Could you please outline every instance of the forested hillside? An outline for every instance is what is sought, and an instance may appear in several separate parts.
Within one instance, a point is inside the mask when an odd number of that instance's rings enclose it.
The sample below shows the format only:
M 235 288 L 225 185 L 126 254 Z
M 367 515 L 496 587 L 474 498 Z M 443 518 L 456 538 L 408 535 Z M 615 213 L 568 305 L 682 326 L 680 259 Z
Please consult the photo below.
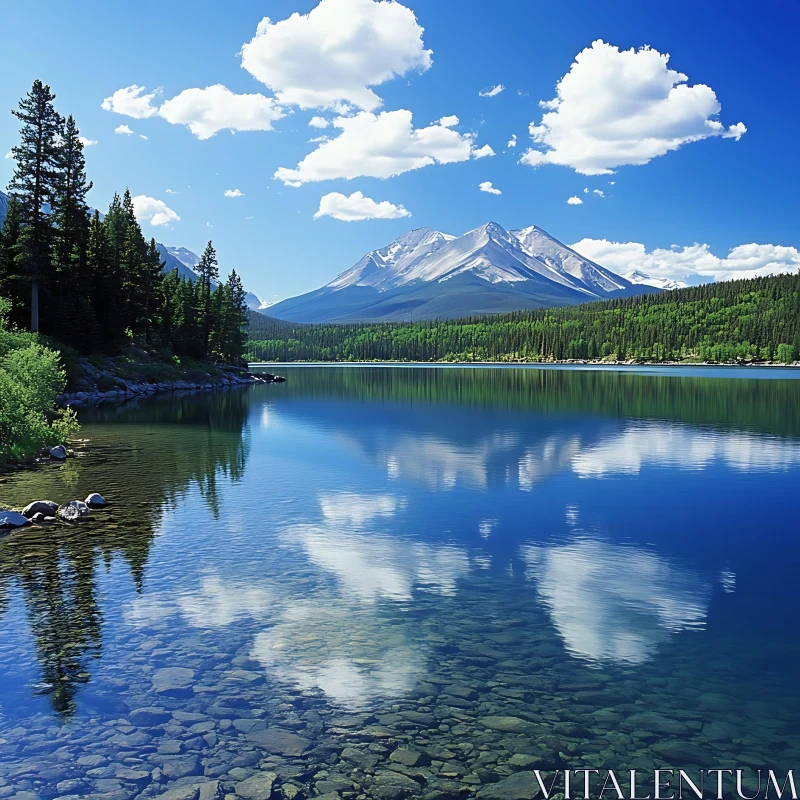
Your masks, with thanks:
M 792 362 L 800 358 L 800 275 L 796 274 L 708 284 L 659 294 L 604 301 L 577 306 L 526 311 L 492 317 L 439 322 L 332 325 L 301 325 L 273 321 L 252 332 L 248 355 L 252 361 L 497 361 L 608 360 L 741 362 L 760 361 Z

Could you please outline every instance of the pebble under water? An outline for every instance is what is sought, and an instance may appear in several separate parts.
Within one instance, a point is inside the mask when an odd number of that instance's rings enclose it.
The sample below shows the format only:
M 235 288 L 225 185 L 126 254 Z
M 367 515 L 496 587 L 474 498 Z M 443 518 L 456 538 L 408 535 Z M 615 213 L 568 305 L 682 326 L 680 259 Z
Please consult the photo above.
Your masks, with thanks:
M 800 374 L 790 371 L 602 370 L 286 367 L 287 383 L 167 397 L 83 411 L 81 437 L 89 440 L 72 460 L 0 478 L 0 506 L 20 507 L 37 498 L 63 502 L 99 491 L 111 504 L 80 525 L 25 529 L 0 539 L 0 800 L 169 798 L 173 800 L 347 798 L 354 800 L 531 799 L 538 793 L 534 770 L 746 768 L 745 791 L 756 792 L 755 770 L 800 768 L 800 620 L 795 586 L 800 555 L 796 507 L 800 477 Z

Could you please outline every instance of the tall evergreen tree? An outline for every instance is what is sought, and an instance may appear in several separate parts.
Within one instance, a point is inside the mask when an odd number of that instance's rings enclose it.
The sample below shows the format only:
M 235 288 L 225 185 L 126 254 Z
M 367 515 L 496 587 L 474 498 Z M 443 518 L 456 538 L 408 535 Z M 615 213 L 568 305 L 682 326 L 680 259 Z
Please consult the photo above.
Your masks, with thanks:
M 53 199 L 53 217 L 56 226 L 54 256 L 57 270 L 74 285 L 76 275 L 70 275 L 72 267 L 81 260 L 86 246 L 89 224 L 89 209 L 85 198 L 93 184 L 87 180 L 83 147 L 74 118 L 70 115 L 65 122 L 59 150 L 59 171 Z
M 247 342 L 249 321 L 248 308 L 246 302 L 246 293 L 238 275 L 234 269 L 228 279 L 226 286 L 227 291 L 226 326 L 226 345 L 224 355 L 225 360 L 230 363 L 237 363 L 243 360 Z
M 16 255 L 17 269 L 30 283 L 31 331 L 39 331 L 39 288 L 49 286 L 53 222 L 44 207 L 53 201 L 59 178 L 62 119 L 53 106 L 54 94 L 37 78 L 25 97 L 20 100 L 18 109 L 11 111 L 23 124 L 20 131 L 21 143 L 11 150 L 17 164 L 9 187 L 16 196 L 20 204 L 23 227 Z
M 12 195 L 9 199 L 3 227 L 0 233 L 0 297 L 8 298 L 11 302 L 12 308 L 9 318 L 13 325 L 21 326 L 25 324 L 24 306 L 27 293 L 26 288 L 18 273 L 17 256 L 22 228 L 22 210 L 16 197 Z
M 214 312 L 212 300 L 212 285 L 218 279 L 219 273 L 218 264 L 215 250 L 211 241 L 209 241 L 198 263 L 196 270 L 198 275 L 197 286 L 197 314 L 202 336 L 202 358 L 208 358 L 211 352 L 211 337 L 214 326 Z

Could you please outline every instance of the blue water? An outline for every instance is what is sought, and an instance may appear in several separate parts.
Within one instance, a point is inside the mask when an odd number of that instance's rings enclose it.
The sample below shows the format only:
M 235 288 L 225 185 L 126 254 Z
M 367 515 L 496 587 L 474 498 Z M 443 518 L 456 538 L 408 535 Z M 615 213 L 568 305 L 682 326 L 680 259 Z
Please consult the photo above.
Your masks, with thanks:
M 113 504 L 81 528 L 13 534 L 0 543 L 0 795 L 149 797 L 180 786 L 219 781 L 214 791 L 247 797 L 246 779 L 274 773 L 275 792 L 392 798 L 410 795 L 471 796 L 529 764 L 544 768 L 793 767 L 800 756 L 800 635 L 796 578 L 800 557 L 796 508 L 800 473 L 800 375 L 790 370 L 671 368 L 628 371 L 520 368 L 280 367 L 288 383 L 228 392 L 165 398 L 84 413 L 85 452 L 65 465 L 14 476 L 0 484 L 0 499 L 15 507 L 42 496 L 61 502 L 100 490 Z M 411 767 L 389 758 L 397 747 L 427 754 Z

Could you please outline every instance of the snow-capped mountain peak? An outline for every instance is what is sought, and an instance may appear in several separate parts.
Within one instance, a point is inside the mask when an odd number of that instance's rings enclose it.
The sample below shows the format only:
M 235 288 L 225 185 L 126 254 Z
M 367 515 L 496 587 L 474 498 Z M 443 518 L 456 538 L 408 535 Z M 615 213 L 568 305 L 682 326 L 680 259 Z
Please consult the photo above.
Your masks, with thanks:
M 512 231 L 524 250 L 537 258 L 562 275 L 569 276 L 591 290 L 600 293 L 619 291 L 630 288 L 630 282 L 620 276 L 582 256 L 540 228 L 534 225 L 526 228 Z
M 672 279 L 664 277 L 653 277 L 639 270 L 634 270 L 627 273 L 625 277 L 633 284 L 650 286 L 669 291 L 682 288 L 687 288 L 688 284 L 682 281 Z
M 340 275 L 328 284 L 326 288 L 337 290 L 352 286 L 369 286 L 384 291 L 407 282 L 401 275 L 413 270 L 416 265 L 436 252 L 456 237 L 428 228 L 419 228 L 401 236 L 383 248 L 369 252 L 354 266 Z

